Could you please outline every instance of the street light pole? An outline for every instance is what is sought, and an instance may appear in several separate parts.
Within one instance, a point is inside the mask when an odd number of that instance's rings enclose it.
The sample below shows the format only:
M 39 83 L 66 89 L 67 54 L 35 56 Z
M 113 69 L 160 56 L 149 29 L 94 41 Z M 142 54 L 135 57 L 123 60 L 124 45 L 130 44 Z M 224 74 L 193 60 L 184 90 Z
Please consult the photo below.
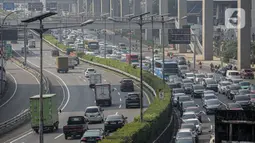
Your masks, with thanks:
M 104 23 L 104 58 L 106 58 L 106 17 L 103 19 L 105 20 Z
M 164 16 L 161 16 L 162 28 L 162 47 L 163 45 L 162 50 L 163 50 L 162 53 L 163 54 L 162 57 L 162 64 L 163 62 L 162 67 L 162 72 L 163 82 L 165 82 L 165 65 L 164 67 L 165 61 L 165 42 L 164 44 L 165 40 L 164 35 L 165 35 L 164 30 L 165 21 L 164 20 Z
M 27 64 L 27 41 L 28 43 L 27 39 L 28 41 L 27 36 L 27 27 L 26 29 L 27 25 L 25 23 L 24 28 L 24 53 L 25 51 L 24 56 L 24 66 L 28 65 Z
M 154 28 L 154 18 L 155 17 L 151 16 L 151 20 L 152 26 L 151 24 L 152 28 L 152 65 L 151 63 L 152 67 L 152 73 L 154 76 L 154 65 L 155 67 L 154 60 L 154 45 L 155 47 L 154 42 L 153 30 Z
M 130 16 L 128 20 L 129 22 L 129 55 L 131 56 L 132 49 L 130 48 L 132 48 L 131 43 L 131 21 Z M 131 62 L 133 61 L 129 60 L 129 64 L 133 63 Z

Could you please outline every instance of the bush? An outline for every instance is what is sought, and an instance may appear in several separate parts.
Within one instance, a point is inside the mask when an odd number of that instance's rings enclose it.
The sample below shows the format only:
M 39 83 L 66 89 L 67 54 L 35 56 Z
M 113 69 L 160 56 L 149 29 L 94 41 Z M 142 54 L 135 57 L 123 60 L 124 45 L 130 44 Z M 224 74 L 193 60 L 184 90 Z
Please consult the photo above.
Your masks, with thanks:
M 112 136 L 107 137 L 100 143 L 146 143 L 150 142 L 156 138 L 163 130 L 170 120 L 172 111 L 171 102 L 170 103 L 171 97 L 170 90 L 167 85 L 164 84 L 162 80 L 148 72 L 143 71 L 143 77 L 144 81 L 150 85 L 157 93 L 161 88 L 164 92 L 165 96 L 163 100 L 156 98 L 150 105 L 144 113 L 144 122 L 140 122 L 140 117 L 135 117 L 134 121 L 125 125 L 124 127 L 114 132 Z M 79 53 L 76 55 L 87 60 L 102 64 L 119 69 L 140 78 L 140 69 L 135 69 L 131 66 L 117 60 L 108 59 L 104 59 L 89 55 L 86 55 L 82 53 Z M 44 38 L 64 50 L 67 48 L 62 44 L 55 41 L 57 40 L 53 36 L 49 35 L 45 35 Z

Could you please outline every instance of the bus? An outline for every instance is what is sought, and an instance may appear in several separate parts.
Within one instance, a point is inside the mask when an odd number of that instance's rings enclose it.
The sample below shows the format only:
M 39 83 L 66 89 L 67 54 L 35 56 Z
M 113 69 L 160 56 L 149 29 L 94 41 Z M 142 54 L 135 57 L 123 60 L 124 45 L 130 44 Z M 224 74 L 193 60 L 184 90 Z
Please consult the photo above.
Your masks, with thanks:
M 136 54 L 126 54 L 126 61 L 127 63 L 132 62 L 130 63 L 135 63 L 139 62 L 139 56 Z
M 165 80 L 168 80 L 168 77 L 171 75 L 178 75 L 178 63 L 174 60 L 165 60 L 164 64 Z M 154 67 L 154 71 L 155 75 L 162 79 L 163 78 L 162 71 L 163 61 L 161 60 L 155 60 L 154 65 L 155 65 Z
M 85 42 L 87 46 L 85 47 L 90 51 L 99 51 L 99 42 L 95 40 L 86 40 Z

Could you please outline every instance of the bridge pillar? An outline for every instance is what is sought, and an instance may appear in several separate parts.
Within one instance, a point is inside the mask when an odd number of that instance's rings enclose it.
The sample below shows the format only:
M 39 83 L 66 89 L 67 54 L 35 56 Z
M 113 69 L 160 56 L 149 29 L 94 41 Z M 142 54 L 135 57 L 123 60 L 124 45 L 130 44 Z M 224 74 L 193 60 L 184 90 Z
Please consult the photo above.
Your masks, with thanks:
M 150 12 L 150 14 L 153 14 L 153 1 L 151 0 L 146 0 L 146 5 L 145 10 L 146 12 Z M 145 32 L 145 40 L 153 40 L 153 30 L 151 29 L 146 29 Z
M 202 3 L 203 16 L 202 21 L 202 32 L 203 30 L 202 37 L 203 55 L 204 60 L 213 60 L 213 6 L 213 0 L 203 0 Z
M 182 28 L 183 25 L 187 25 L 187 20 L 185 17 L 183 20 L 183 17 L 187 16 L 187 0 L 178 0 L 178 18 L 177 18 L 179 26 L 178 24 L 178 28 Z M 177 47 L 178 47 L 179 53 L 183 53 L 187 52 L 187 45 L 185 44 L 178 44 Z
M 168 1 L 166 0 L 159 0 L 159 15 L 166 14 L 168 13 Z M 162 35 L 162 29 L 160 29 L 159 34 L 160 44 L 163 45 L 163 37 L 164 39 L 164 46 L 167 46 L 168 48 L 168 42 L 169 44 L 168 39 L 168 29 L 165 28 L 164 32 L 164 35 Z M 167 23 L 166 22 L 165 26 L 166 28 Z
M 78 11 L 77 12 L 78 14 L 82 12 L 84 12 L 84 0 L 77 0 L 77 6 L 78 4 L 77 8 L 78 6 Z
M 243 28 L 239 27 L 237 28 L 238 30 L 238 50 L 237 57 L 238 55 L 237 61 L 238 59 L 237 63 L 238 69 L 249 68 L 250 68 L 250 58 L 251 50 L 250 48 L 251 44 L 250 40 L 251 42 L 251 0 L 238 0 L 238 8 L 240 8 L 244 9 L 245 13 L 245 20 L 241 20 L 241 22 L 245 22 L 245 24 Z M 240 27 L 243 24 L 239 24 Z M 242 19 L 242 17 L 240 18 Z M 238 22 L 240 22 L 239 20 Z
M 113 17 L 120 17 L 120 1 L 118 0 L 110 0 L 110 16 Z
M 134 15 L 137 15 L 141 14 L 141 0 L 133 0 L 133 11 Z
M 93 0 L 93 14 L 95 17 L 99 17 L 101 14 L 101 0 Z
M 252 19 L 252 26 L 250 27 L 255 27 L 255 1 L 252 1 L 252 6 L 251 10 L 252 8 L 251 12 L 252 16 L 251 15 Z
M 130 14 L 130 5 L 129 0 L 120 0 L 120 12 L 121 14 L 120 15 L 122 19 L 125 15 Z
M 101 0 L 101 14 L 108 13 L 110 13 L 110 0 Z

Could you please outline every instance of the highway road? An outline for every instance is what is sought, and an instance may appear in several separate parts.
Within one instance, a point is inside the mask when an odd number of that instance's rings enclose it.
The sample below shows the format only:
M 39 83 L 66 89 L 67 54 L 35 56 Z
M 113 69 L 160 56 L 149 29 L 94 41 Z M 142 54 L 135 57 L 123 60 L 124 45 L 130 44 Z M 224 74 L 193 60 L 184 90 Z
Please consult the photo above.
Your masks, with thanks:
M 62 96 L 63 98 L 60 104 L 62 111 L 59 116 L 60 120 L 60 130 L 53 133 L 45 134 L 45 142 L 52 142 L 56 143 L 61 142 L 61 143 L 68 142 L 68 143 L 77 142 L 77 140 L 70 140 L 66 141 L 62 133 L 62 126 L 66 124 L 68 116 L 75 115 L 84 115 L 84 111 L 86 107 L 90 106 L 95 105 L 94 100 L 94 94 L 92 90 L 88 86 L 88 80 L 84 76 L 84 70 L 87 68 L 93 66 L 83 63 L 82 63 L 77 67 L 66 74 L 58 74 L 55 67 L 55 58 L 51 57 L 50 50 L 53 48 L 46 44 L 43 45 L 44 53 L 43 51 L 44 57 L 43 63 L 44 65 L 44 71 L 53 76 L 58 80 L 63 92 L 56 96 Z M 112 107 L 105 107 L 104 115 L 106 116 L 112 114 L 122 114 L 128 117 L 128 121 L 131 122 L 135 116 L 139 115 L 139 109 L 125 109 L 124 104 L 125 106 L 124 97 L 128 94 L 124 92 L 120 92 L 119 87 L 119 82 L 123 77 L 113 73 L 107 70 L 101 69 L 103 68 L 94 67 L 97 71 L 103 75 L 103 81 L 106 83 L 111 83 L 112 88 L 118 89 L 112 93 L 113 103 Z M 5 142 L 16 143 L 31 143 L 38 142 L 38 135 L 30 130 L 27 125 L 27 127 L 23 127 L 25 133 L 15 136 L 11 136 L 14 138 L 6 138 Z M 39 66 L 39 48 L 31 50 L 29 54 L 28 61 L 35 66 Z M 20 47 L 22 47 L 22 43 L 17 45 L 13 45 L 14 50 L 20 55 Z M 88 128 L 103 128 L 103 124 L 93 124 Z M 149 104 L 149 102 L 145 97 L 144 101 L 144 105 L 146 108 Z M 37 45 L 39 45 L 39 41 L 37 38 Z M 137 87 L 135 90 L 139 91 Z M 25 130 L 26 129 L 29 131 L 25 132 Z
M 7 121 L 7 120 L 12 118 L 28 108 L 29 108 L 29 100 L 27 100 L 29 97 L 35 95 L 39 93 L 39 82 L 35 76 L 34 75 L 18 66 L 14 63 L 10 61 L 8 61 L 6 66 L 7 76 L 9 80 L 8 83 L 8 87 L 7 91 L 5 95 L 0 101 L 0 123 Z

